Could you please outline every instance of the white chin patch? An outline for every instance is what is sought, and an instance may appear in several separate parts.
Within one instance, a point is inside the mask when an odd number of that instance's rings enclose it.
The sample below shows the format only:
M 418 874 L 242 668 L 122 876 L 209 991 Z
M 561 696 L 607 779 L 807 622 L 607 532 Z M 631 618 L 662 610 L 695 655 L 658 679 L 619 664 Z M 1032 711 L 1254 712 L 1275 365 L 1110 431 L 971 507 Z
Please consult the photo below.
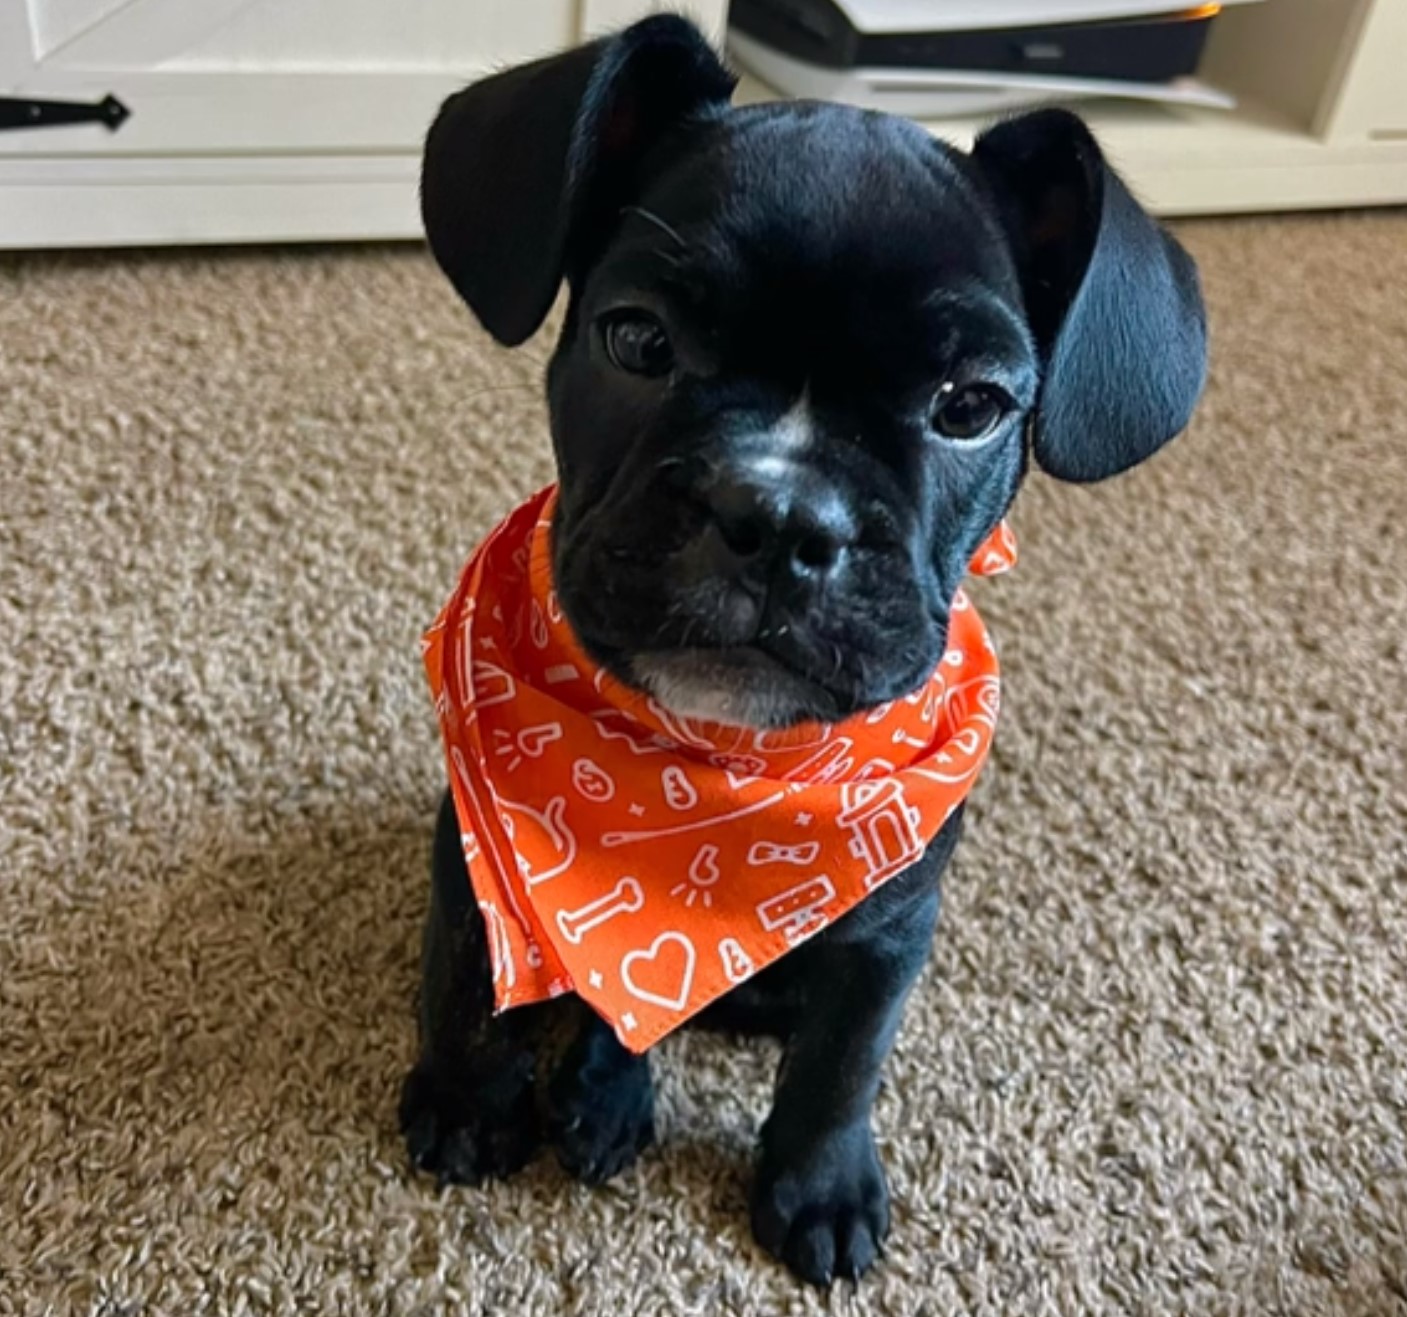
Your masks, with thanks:
M 638 657 L 631 666 L 636 679 L 667 711 L 684 718 L 760 729 L 773 728 L 797 721 L 803 713 L 796 697 L 786 691 L 784 682 L 770 683 L 760 689 L 750 685 L 748 675 L 676 655 L 663 654 Z

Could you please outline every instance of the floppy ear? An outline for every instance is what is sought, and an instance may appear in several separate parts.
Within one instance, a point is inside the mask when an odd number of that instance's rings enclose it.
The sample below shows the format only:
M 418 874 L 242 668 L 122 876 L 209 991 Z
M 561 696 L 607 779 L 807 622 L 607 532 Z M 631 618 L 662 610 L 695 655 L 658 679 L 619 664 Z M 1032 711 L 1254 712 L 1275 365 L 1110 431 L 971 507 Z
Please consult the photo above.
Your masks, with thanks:
M 1045 471 L 1067 481 L 1097 481 L 1145 460 L 1186 426 L 1206 379 L 1206 322 L 1195 265 L 1180 245 L 1140 207 L 1103 156 L 1093 136 L 1077 116 L 1061 110 L 1043 110 L 1004 122 L 979 137 L 972 155 L 991 186 L 1018 265 L 1029 320 L 1043 359 L 1043 380 L 1034 423 L 1034 455 Z
M 486 78 L 446 100 L 426 139 L 421 188 L 422 214 L 431 250 L 444 272 L 487 330 L 504 345 L 516 345 L 531 336 L 548 312 L 562 280 L 615 214 L 628 190 L 633 166 L 660 135 L 689 117 L 728 102 L 736 81 L 695 27 L 681 17 L 662 15 L 645 19 L 616 36 Z

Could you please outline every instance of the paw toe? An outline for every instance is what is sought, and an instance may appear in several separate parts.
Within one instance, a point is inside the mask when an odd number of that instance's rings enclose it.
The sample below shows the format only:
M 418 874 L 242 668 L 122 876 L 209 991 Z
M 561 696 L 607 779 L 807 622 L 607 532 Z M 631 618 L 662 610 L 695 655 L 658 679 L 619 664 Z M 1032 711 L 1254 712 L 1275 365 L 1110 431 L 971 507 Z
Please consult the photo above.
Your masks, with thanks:
M 626 1170 L 653 1141 L 655 1132 L 652 1110 L 646 1108 L 628 1111 L 600 1110 L 589 1113 L 577 1113 L 554 1122 L 552 1141 L 563 1168 L 572 1176 L 588 1184 L 599 1184 Z
M 551 1105 L 551 1140 L 563 1168 L 574 1177 L 588 1184 L 600 1184 L 627 1169 L 654 1140 L 653 1091 L 647 1070 L 639 1068 L 605 1078 L 587 1071 L 564 1071 L 553 1086 Z
M 822 1286 L 830 1284 L 835 1274 L 836 1250 L 836 1236 L 833 1223 L 824 1219 L 813 1219 L 794 1226 L 787 1243 L 784 1260 L 791 1269 L 808 1282 Z
M 884 1234 L 884 1223 L 881 1218 L 865 1213 L 857 1213 L 839 1222 L 836 1234 L 836 1257 L 835 1276 L 855 1281 L 871 1268 L 880 1255 L 880 1241 Z
M 399 1110 L 400 1126 L 411 1162 L 419 1170 L 434 1174 L 441 1183 L 477 1184 L 490 1177 L 505 1178 L 523 1167 L 530 1159 L 539 1139 L 535 1112 L 530 1091 L 522 1093 L 519 1100 L 508 1104 L 478 1102 L 473 1091 L 446 1081 L 431 1071 L 419 1066 L 405 1080 Z
M 756 1242 L 807 1282 L 825 1286 L 837 1278 L 856 1280 L 877 1261 L 889 1224 L 888 1201 L 883 1175 L 868 1138 L 859 1143 L 833 1150 L 833 1155 L 807 1159 L 800 1165 L 765 1161 L 752 1195 L 752 1223 Z

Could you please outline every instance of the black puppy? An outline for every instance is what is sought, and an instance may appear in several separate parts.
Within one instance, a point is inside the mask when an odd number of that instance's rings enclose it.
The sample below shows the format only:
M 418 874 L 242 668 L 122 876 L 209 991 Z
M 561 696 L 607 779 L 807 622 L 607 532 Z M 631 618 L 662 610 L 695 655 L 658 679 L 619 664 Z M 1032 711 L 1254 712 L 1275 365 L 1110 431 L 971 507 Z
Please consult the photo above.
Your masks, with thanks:
M 951 599 L 972 553 L 1011 505 L 1029 458 L 1062 480 L 1098 481 L 1142 461 L 1183 428 L 1204 384 L 1206 329 L 1194 266 L 1182 249 L 1137 206 L 1078 117 L 1048 110 L 999 124 L 964 155 L 903 120 L 819 103 L 730 108 L 734 80 L 686 21 L 657 16 L 607 40 L 486 79 L 447 101 L 427 139 L 423 211 L 433 254 L 475 314 L 500 343 L 518 345 L 541 325 L 564 279 L 572 296 L 546 381 L 561 488 L 552 555 L 562 608 L 583 644 L 605 668 L 680 713 L 763 727 L 840 718 L 916 689 L 942 656 Z M 943 869 L 959 836 L 960 810 L 914 866 L 709 1012 L 723 1026 L 778 1032 L 786 1048 L 753 1189 L 753 1228 L 762 1245 L 812 1282 L 865 1271 L 889 1227 L 886 1189 L 869 1115 L 906 996 L 929 951 Z M 432 904 L 425 938 L 421 1058 L 405 1084 L 400 1115 L 414 1162 L 452 1181 L 510 1174 L 530 1158 L 542 1129 L 534 1097 L 535 1032 L 544 1012 L 579 1011 L 579 1031 L 548 1085 L 547 1132 L 567 1170 L 592 1182 L 621 1171 L 653 1137 L 650 1067 L 572 999 L 494 1016 L 484 927 L 472 901 L 452 805 L 446 800 L 435 840 Z

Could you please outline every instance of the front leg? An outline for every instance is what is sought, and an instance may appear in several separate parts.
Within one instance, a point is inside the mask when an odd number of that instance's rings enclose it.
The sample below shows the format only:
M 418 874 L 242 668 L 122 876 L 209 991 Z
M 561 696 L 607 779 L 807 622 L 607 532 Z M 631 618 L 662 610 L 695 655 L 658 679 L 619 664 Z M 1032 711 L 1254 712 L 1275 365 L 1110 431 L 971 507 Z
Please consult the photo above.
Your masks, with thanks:
M 476 1183 L 488 1177 L 505 1177 L 528 1162 L 540 1139 L 534 1087 L 537 1018 L 546 1006 L 521 1007 L 494 1016 L 490 961 L 483 920 L 473 901 L 453 805 L 446 795 L 439 811 L 434 844 L 431 903 L 424 936 L 420 1014 L 421 1056 L 404 1081 L 400 1106 L 400 1125 L 413 1163 L 445 1182 Z
M 647 1055 L 634 1055 L 621 1044 L 610 1027 L 590 1010 L 585 1010 L 582 1026 L 555 1070 L 549 1086 L 548 1107 L 550 1137 L 563 1168 L 587 1184 L 599 1184 L 628 1168 L 654 1139 L 654 1093 Z
M 938 906 L 936 872 L 951 850 L 951 841 L 931 848 L 928 856 L 893 884 L 909 891 L 882 892 L 871 898 L 890 908 L 877 914 L 862 906 L 805 950 L 805 1007 L 783 1057 L 771 1113 L 762 1130 L 760 1159 L 752 1196 L 752 1222 L 756 1240 L 806 1281 L 828 1285 L 836 1275 L 857 1279 L 875 1260 L 889 1228 L 888 1191 L 871 1129 L 871 1111 L 907 996 L 929 952 Z

